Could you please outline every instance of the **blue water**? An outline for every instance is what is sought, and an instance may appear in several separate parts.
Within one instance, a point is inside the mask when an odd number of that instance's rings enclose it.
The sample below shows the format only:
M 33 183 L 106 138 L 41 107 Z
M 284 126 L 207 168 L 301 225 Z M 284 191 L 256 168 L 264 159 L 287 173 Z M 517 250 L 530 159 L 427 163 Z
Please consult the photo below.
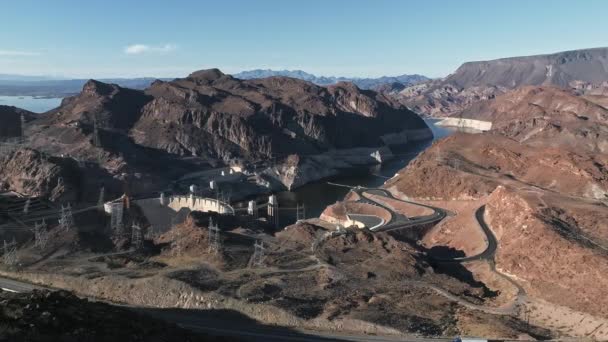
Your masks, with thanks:
M 61 98 L 47 98 L 27 96 L 0 96 L 0 105 L 14 106 L 20 108 L 36 113 L 42 113 L 50 110 L 55 108 L 59 106 L 62 100 Z
M 419 154 L 431 145 L 433 141 L 451 135 L 459 129 L 453 128 L 435 126 L 436 119 L 426 119 L 427 124 L 431 129 L 434 135 L 433 140 L 410 144 L 405 151 L 400 152 L 394 151 L 396 157 L 385 164 L 375 166 L 368 170 L 362 170 L 362 172 L 335 177 L 332 181 L 336 183 L 356 186 L 357 185 L 368 187 L 379 187 L 389 178 L 393 177 L 397 172 L 403 168 Z M 280 207 L 287 208 L 291 208 L 296 207 L 298 203 L 306 205 L 306 217 L 318 217 L 327 206 L 343 199 L 349 190 L 346 188 L 329 185 L 326 181 L 322 181 L 309 184 L 291 191 L 285 191 L 277 194 Z M 296 220 L 294 218 L 295 213 L 286 209 L 280 213 L 280 218 L 283 223 L 289 223 Z

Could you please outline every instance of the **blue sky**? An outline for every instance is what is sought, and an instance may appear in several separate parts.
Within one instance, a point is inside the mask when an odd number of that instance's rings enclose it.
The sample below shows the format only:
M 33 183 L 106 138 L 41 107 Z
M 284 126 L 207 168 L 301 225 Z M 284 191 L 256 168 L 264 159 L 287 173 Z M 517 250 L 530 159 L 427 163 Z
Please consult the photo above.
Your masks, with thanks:
M 423 1 L 391 0 L 225 0 L 203 1 L 69 0 L 5 0 L 0 5 L 0 73 L 78 77 L 122 77 L 145 76 L 168 77 L 183 76 L 196 69 L 217 67 L 228 73 L 254 68 L 299 69 L 321 75 L 356 76 L 374 76 L 419 73 L 434 77 L 445 76 L 466 61 L 555 52 L 573 49 L 608 46 L 608 0 L 551 0 L 523 1 L 427 0 Z

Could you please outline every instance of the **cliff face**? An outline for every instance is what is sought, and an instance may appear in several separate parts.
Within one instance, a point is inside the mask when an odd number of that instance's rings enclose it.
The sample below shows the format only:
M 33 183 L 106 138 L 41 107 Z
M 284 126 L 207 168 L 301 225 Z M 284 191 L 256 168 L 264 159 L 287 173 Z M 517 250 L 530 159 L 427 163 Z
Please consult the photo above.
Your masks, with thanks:
M 73 201 L 77 199 L 80 191 L 81 175 L 75 162 L 61 158 L 46 156 L 34 150 L 28 149 L 21 149 L 0 157 L 0 191 L 7 190 L 13 190 L 26 195 L 37 197 L 46 197 L 52 200 L 58 200 Z
M 447 116 L 465 109 L 472 104 L 482 100 L 491 99 L 511 89 L 526 85 L 550 85 L 564 88 L 579 87 L 584 83 L 588 87 L 592 87 L 608 80 L 608 48 L 576 50 L 543 55 L 506 58 L 488 61 L 469 62 L 465 63 L 452 74 L 442 80 L 436 80 L 409 87 L 399 93 L 402 102 L 420 112 L 435 116 Z
M 154 99 L 143 107 L 141 118 L 134 127 L 133 138 L 140 144 L 178 154 L 211 155 L 227 160 L 234 158 L 256 159 L 272 157 L 284 157 L 291 154 L 309 155 L 321 153 L 328 150 L 358 147 L 376 147 L 384 145 L 381 136 L 410 129 L 427 129 L 423 121 L 414 114 L 383 96 L 371 91 L 363 91 L 349 83 L 341 83 L 325 88 L 300 80 L 282 77 L 276 77 L 243 81 L 235 79 L 216 70 L 193 73 L 189 77 L 171 82 L 156 82 L 145 92 Z

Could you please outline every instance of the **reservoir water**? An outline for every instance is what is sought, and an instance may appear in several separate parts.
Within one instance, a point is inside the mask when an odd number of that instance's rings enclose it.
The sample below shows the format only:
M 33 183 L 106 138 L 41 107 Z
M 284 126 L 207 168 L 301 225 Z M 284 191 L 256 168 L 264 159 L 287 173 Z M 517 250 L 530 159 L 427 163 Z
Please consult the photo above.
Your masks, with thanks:
M 55 108 L 59 106 L 63 98 L 49 98 L 43 97 L 21 96 L 0 96 L 0 105 L 13 106 L 27 110 L 36 113 L 42 113 Z
M 396 158 L 384 164 L 375 166 L 369 169 L 358 172 L 352 173 L 346 176 L 338 176 L 331 179 L 332 182 L 354 186 L 358 185 L 366 187 L 379 187 L 387 180 L 395 175 L 399 170 L 403 168 L 420 153 L 430 146 L 432 142 L 452 134 L 459 130 L 456 128 L 434 126 L 438 120 L 434 119 L 425 119 L 425 121 L 431 129 L 434 135 L 433 139 L 408 145 L 407 150 L 403 152 L 395 152 Z M 309 184 L 291 191 L 285 191 L 277 194 L 280 211 L 280 218 L 281 226 L 288 223 L 295 221 L 297 203 L 304 204 L 307 218 L 318 217 L 327 206 L 343 199 L 349 190 L 346 188 L 327 184 L 327 180 Z

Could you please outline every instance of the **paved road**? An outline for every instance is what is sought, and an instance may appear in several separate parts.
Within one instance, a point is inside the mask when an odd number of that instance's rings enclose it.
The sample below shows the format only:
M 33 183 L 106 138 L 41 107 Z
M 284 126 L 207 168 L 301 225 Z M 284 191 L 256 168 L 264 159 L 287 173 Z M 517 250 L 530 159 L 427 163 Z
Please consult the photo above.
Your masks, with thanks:
M 384 189 L 374 188 L 353 187 L 339 184 L 333 184 L 340 186 L 347 187 L 358 194 L 361 199 L 360 201 L 379 206 L 390 212 L 393 217 L 389 223 L 385 225 L 372 230 L 373 232 L 377 232 L 411 228 L 412 226 L 442 221 L 447 215 L 447 211 L 443 209 L 410 201 L 402 200 L 395 197 L 388 191 Z M 509 305 L 499 308 L 486 307 L 474 304 L 460 298 L 434 285 L 415 281 L 406 281 L 411 285 L 425 287 L 429 288 L 446 297 L 457 302 L 462 305 L 470 308 L 493 314 L 517 314 L 518 307 L 526 301 L 527 295 L 524 288 L 511 278 L 496 269 L 495 260 L 495 256 L 498 245 L 496 237 L 484 219 L 485 204 L 476 210 L 475 216 L 478 223 L 486 237 L 487 245 L 485 250 L 476 255 L 464 257 L 458 257 L 442 258 L 429 256 L 437 262 L 442 263 L 462 263 L 483 260 L 487 261 L 492 271 L 513 285 L 518 291 L 514 301 Z M 404 220 L 402 215 L 401 215 L 385 205 L 365 196 L 366 193 L 382 196 L 398 201 L 425 207 L 434 210 L 433 214 L 412 219 Z

